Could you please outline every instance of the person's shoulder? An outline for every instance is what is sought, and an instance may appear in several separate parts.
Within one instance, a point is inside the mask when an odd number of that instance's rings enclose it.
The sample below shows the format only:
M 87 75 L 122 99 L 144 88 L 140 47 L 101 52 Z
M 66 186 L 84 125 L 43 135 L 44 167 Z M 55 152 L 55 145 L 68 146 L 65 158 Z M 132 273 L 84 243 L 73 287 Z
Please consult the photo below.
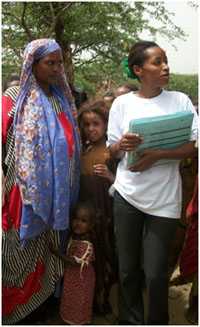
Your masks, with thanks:
M 165 96 L 172 97 L 172 98 L 181 100 L 182 99 L 187 99 L 189 98 L 188 95 L 187 95 L 184 93 L 180 91 L 164 90 L 163 92 Z
M 117 97 L 118 98 L 123 99 L 121 100 L 126 100 L 132 98 L 134 96 L 134 92 L 132 91 L 125 93 Z
M 18 95 L 19 91 L 19 86 L 12 86 L 5 90 L 3 95 L 9 97 L 14 101 L 15 101 Z
M 130 93 L 123 94 L 115 98 L 115 99 L 112 104 L 110 111 L 110 115 L 111 113 L 115 115 L 117 114 L 118 119 L 120 119 L 120 112 L 123 115 L 124 112 L 129 109 L 131 104 L 132 105 L 134 101 L 134 98 L 136 98 L 133 92 L 128 92 Z
M 163 99 L 168 100 L 173 103 L 177 105 L 186 106 L 190 101 L 190 99 L 188 95 L 180 91 L 172 91 L 164 90 L 163 95 Z
M 116 103 L 120 103 L 118 104 L 129 102 L 134 96 L 134 92 L 129 92 L 124 94 L 117 96 L 119 97 L 116 97 L 114 101 Z

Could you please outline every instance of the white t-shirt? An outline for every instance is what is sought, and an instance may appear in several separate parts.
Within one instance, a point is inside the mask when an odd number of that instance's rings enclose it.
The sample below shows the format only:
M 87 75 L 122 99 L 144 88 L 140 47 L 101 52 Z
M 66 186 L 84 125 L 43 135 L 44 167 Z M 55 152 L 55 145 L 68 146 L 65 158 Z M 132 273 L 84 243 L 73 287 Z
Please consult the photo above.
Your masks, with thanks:
M 142 172 L 132 172 L 127 169 L 127 153 L 121 160 L 118 165 L 114 187 L 121 195 L 128 202 L 143 212 L 156 216 L 172 218 L 180 218 L 182 205 L 182 189 L 181 178 L 179 172 L 179 166 L 180 160 L 170 160 L 169 164 L 156 165 Z M 160 95 L 149 99 L 139 97 L 132 92 L 120 96 L 115 99 L 110 110 L 107 135 L 108 134 L 107 146 L 111 145 L 119 141 L 124 133 L 128 132 L 130 120 L 135 119 L 170 114 L 182 111 L 189 111 L 194 113 L 191 136 L 191 140 L 197 140 L 197 131 L 198 121 L 197 114 L 188 96 L 180 92 L 168 91 L 163 90 Z

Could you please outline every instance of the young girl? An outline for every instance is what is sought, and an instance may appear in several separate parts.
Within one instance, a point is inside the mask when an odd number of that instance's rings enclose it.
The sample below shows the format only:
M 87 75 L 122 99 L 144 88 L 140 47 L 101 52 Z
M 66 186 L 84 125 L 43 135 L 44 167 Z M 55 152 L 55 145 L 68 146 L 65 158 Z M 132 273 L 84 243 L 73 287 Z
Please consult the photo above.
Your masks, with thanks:
M 93 242 L 94 242 L 94 232 L 95 210 L 88 202 L 79 202 L 72 213 L 71 220 L 71 230 L 70 237 L 66 253 L 66 255 L 61 255 L 56 249 L 51 249 L 54 254 L 62 258 L 65 264 L 64 279 L 60 308 L 60 314 L 63 321 L 69 324 L 81 325 L 91 323 L 92 315 L 92 310 L 95 282 L 95 271 L 94 266 L 95 254 Z
M 109 152 L 106 148 L 107 113 L 102 106 L 102 101 L 97 101 L 92 103 L 88 103 L 80 110 L 79 119 L 82 140 L 83 140 L 83 150 L 81 158 L 80 198 L 83 200 L 90 200 L 101 215 L 101 219 L 97 222 L 98 232 L 101 236 L 101 243 L 98 245 L 100 254 L 96 263 L 99 268 L 97 271 L 99 271 L 98 282 L 96 285 L 95 300 L 95 308 L 99 313 L 111 310 L 108 301 L 109 293 L 113 278 L 113 266 L 115 265 L 114 256 L 113 216 L 112 209 L 112 199 L 109 195 L 108 191 L 115 178 L 114 173 L 114 162 L 110 160 Z

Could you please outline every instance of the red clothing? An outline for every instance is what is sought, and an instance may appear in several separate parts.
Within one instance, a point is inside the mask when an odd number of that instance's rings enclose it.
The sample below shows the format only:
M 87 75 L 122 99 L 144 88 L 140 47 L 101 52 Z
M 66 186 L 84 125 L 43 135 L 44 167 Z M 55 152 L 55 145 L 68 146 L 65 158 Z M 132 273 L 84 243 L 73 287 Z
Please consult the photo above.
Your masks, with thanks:
M 2 308 L 3 324 L 14 324 L 24 318 L 42 304 L 55 290 L 55 286 L 57 282 L 63 275 L 63 264 L 61 260 L 52 254 L 49 248 L 49 243 L 53 244 L 57 249 L 60 245 L 59 231 L 48 230 L 29 242 L 28 246 L 24 248 L 20 247 L 19 231 L 21 220 L 22 203 L 19 188 L 16 183 L 15 168 L 15 153 L 14 149 L 15 141 L 13 131 L 13 121 L 15 110 L 15 104 L 19 89 L 18 86 L 7 89 L 3 96 L 2 103 L 2 134 L 4 154 L 3 162 L 5 170 L 5 199 L 2 211 Z M 68 123 L 62 113 L 62 107 L 52 98 L 52 104 L 60 122 L 63 127 L 66 138 L 71 145 L 69 148 L 69 156 L 73 151 L 73 141 L 70 137 L 70 128 Z
M 186 278 L 191 276 L 198 272 L 198 220 L 197 216 L 198 212 L 198 179 L 196 179 L 196 181 L 193 195 L 191 200 L 187 208 L 187 216 L 190 217 L 190 222 L 186 232 L 185 240 L 181 254 L 180 259 L 180 272 L 183 278 Z
M 79 240 L 70 240 L 67 252 L 67 256 L 75 259 L 81 265 L 69 265 L 65 268 L 64 277 L 64 282 L 60 308 L 60 313 L 61 317 L 66 323 L 78 325 L 86 324 L 91 322 L 92 314 L 92 309 L 94 292 L 95 284 L 95 273 L 92 261 L 94 261 L 94 252 L 92 243 L 87 241 Z
M 198 213 L 198 178 L 196 178 L 196 182 L 195 183 L 193 195 L 191 200 L 188 205 L 186 212 L 187 217 L 191 217 L 196 214 Z

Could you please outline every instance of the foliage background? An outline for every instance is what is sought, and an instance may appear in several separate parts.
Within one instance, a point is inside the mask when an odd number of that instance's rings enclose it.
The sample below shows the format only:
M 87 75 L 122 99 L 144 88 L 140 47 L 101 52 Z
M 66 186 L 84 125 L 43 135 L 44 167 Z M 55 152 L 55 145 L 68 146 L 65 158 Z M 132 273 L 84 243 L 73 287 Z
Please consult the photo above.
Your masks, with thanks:
M 55 38 L 62 47 L 66 72 L 70 83 L 75 85 L 83 89 L 90 95 L 94 95 L 96 92 L 103 93 L 125 82 L 131 82 L 123 73 L 120 64 L 121 60 L 126 56 L 131 45 L 140 38 L 141 33 L 145 31 L 150 35 L 150 39 L 155 41 L 158 34 L 166 37 L 172 45 L 177 38 L 184 38 L 185 36 L 183 31 L 173 23 L 173 14 L 166 10 L 164 2 L 153 1 L 149 2 L 134 1 L 112 2 L 69 2 L 40 2 L 4 1 L 2 4 L 2 45 L 3 49 L 2 58 L 2 80 L 6 81 L 12 73 L 20 73 L 23 49 L 27 43 L 36 38 L 47 37 Z M 169 88 L 183 91 L 193 97 L 197 97 L 198 91 L 196 75 L 172 75 Z

